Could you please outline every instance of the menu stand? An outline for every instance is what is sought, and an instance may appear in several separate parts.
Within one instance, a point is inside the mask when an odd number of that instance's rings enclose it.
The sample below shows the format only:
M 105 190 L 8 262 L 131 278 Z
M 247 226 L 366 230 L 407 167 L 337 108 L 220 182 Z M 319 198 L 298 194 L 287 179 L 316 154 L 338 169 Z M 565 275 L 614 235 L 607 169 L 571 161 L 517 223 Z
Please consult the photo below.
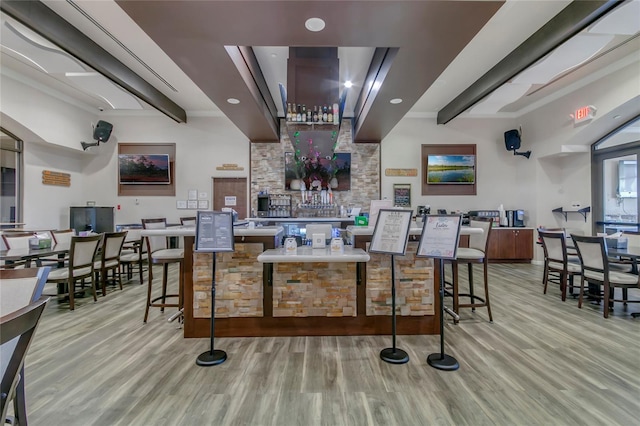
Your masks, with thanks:
M 458 361 L 452 356 L 445 354 L 444 347 L 444 315 L 445 311 L 444 306 L 444 262 L 441 258 L 436 260 L 438 264 L 439 268 L 440 281 L 439 285 L 440 289 L 439 291 L 440 313 L 440 353 L 432 353 L 427 358 L 427 363 L 431 366 L 437 369 L 449 371 L 457 370 L 459 367 Z
M 439 271 L 439 293 L 440 315 L 440 353 L 436 353 L 430 354 L 427 358 L 427 363 L 434 368 L 447 371 L 457 370 L 460 367 L 458 361 L 452 356 L 445 354 L 444 347 L 444 315 L 445 311 L 444 302 L 444 288 L 445 284 L 444 273 L 444 259 L 455 259 L 459 240 L 461 221 L 461 215 L 426 215 L 424 220 L 422 233 L 418 249 L 417 256 L 428 257 L 433 258 L 438 265 Z
M 404 209 L 381 209 L 378 213 L 374 231 L 369 248 L 369 252 L 387 254 L 391 254 L 391 274 L 392 324 L 392 347 L 383 349 L 380 353 L 380 357 L 383 361 L 394 364 L 403 364 L 409 362 L 409 356 L 405 351 L 396 347 L 396 309 L 395 266 L 395 254 L 405 255 L 412 215 L 412 211 Z
M 211 303 L 210 334 L 210 349 L 197 357 L 196 364 L 200 366 L 214 366 L 223 363 L 227 358 L 226 352 L 214 348 L 215 328 L 216 260 L 216 252 L 234 252 L 233 221 L 232 212 L 199 211 L 196 220 L 196 242 L 194 252 L 199 253 L 208 252 L 212 253 Z
M 199 355 L 196 361 L 196 364 L 202 366 L 214 366 L 223 363 L 227 358 L 227 354 L 222 350 L 214 349 L 215 325 L 215 297 L 216 291 L 215 289 L 216 285 L 215 281 L 216 265 L 216 253 L 213 251 L 212 266 L 211 299 L 211 308 L 210 331 L 210 350 Z
M 391 287 L 392 309 L 392 347 L 383 349 L 380 353 L 380 358 L 384 361 L 389 363 L 398 364 L 408 363 L 409 359 L 408 353 L 403 350 L 396 347 L 396 302 L 395 279 L 395 262 L 394 255 L 391 255 Z

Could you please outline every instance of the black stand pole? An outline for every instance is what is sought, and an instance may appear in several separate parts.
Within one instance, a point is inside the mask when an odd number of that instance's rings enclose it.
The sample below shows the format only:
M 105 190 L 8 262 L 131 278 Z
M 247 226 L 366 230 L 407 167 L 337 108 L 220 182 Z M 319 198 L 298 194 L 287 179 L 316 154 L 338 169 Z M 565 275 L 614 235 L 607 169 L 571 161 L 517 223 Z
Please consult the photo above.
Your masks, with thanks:
M 436 353 L 430 354 L 427 358 L 427 363 L 431 366 L 437 369 L 449 371 L 457 370 L 459 367 L 458 361 L 452 356 L 445 354 L 444 349 L 444 273 L 444 261 L 441 259 L 437 259 L 439 266 L 440 296 L 439 294 L 440 306 L 440 353 Z
M 396 310 L 395 279 L 395 266 L 394 255 L 391 255 L 391 280 L 392 302 L 392 347 L 383 349 L 380 353 L 380 358 L 384 361 L 389 363 L 398 364 L 408 363 L 409 359 L 408 354 L 403 350 L 396 348 Z
M 199 355 L 195 363 L 200 366 L 214 366 L 223 363 L 227 358 L 227 353 L 221 350 L 214 349 L 215 314 L 215 285 L 216 253 L 213 251 L 212 268 L 211 300 L 210 340 L 210 350 Z

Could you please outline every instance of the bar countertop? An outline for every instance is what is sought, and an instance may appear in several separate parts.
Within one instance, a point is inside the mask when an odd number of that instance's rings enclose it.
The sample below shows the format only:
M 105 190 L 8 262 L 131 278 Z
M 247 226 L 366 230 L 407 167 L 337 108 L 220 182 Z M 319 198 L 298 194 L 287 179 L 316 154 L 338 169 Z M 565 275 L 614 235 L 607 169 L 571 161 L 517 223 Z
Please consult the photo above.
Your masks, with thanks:
M 276 236 L 285 231 L 281 226 L 262 226 L 254 228 L 250 228 L 242 226 L 234 226 L 234 236 Z M 141 230 L 141 236 L 195 236 L 196 227 L 186 227 L 178 226 L 176 227 L 169 227 L 161 229 L 145 229 Z
M 329 247 L 326 248 L 316 249 L 309 247 L 303 246 L 297 248 L 296 254 L 286 254 L 284 248 L 272 249 L 267 250 L 258 256 L 257 260 L 264 263 L 282 263 L 301 262 L 305 263 L 312 262 L 365 262 L 369 261 L 370 257 L 368 253 L 361 249 L 346 246 L 343 253 L 332 253 Z
M 352 225 L 347 227 L 347 231 L 353 235 L 373 235 L 375 227 L 373 226 L 358 226 Z M 484 233 L 483 232 L 482 228 L 474 228 L 466 226 L 462 226 L 460 229 L 460 235 L 480 234 Z M 411 226 L 409 233 L 411 235 L 421 235 L 423 227 Z

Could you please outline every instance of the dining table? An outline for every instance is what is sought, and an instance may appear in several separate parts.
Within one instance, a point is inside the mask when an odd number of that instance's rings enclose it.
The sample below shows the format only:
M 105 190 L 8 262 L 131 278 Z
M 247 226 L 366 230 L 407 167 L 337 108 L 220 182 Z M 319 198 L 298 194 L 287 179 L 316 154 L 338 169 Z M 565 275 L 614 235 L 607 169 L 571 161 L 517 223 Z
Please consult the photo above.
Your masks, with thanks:
M 11 267 L 14 265 L 18 265 L 24 262 L 26 268 L 31 267 L 32 261 L 37 267 L 42 266 L 42 260 L 45 258 L 51 258 L 55 256 L 58 260 L 59 263 L 63 262 L 65 256 L 69 253 L 70 247 L 70 243 L 65 243 L 62 242 L 54 245 L 49 248 L 20 248 L 0 250 L 0 261 L 4 262 L 6 267 Z M 54 259 L 46 259 L 50 261 Z

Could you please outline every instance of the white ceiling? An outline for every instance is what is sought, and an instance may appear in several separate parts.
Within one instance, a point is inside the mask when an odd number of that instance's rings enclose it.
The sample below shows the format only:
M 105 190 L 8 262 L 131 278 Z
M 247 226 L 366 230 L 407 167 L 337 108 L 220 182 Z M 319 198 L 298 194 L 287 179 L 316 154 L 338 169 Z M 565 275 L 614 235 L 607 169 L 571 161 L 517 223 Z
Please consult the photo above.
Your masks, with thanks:
M 186 75 L 133 21 L 113 0 L 70 0 L 66 1 L 44 0 L 45 4 L 154 86 L 186 111 L 188 115 L 201 114 L 217 115 L 222 113 Z M 149 105 L 129 94 L 46 41 L 26 34 L 19 24 L 2 14 L 2 48 L 0 60 L 2 72 L 59 94 L 86 108 L 106 111 L 119 110 L 152 109 Z M 434 115 L 493 66 L 571 2 L 567 0 L 546 1 L 508 0 L 479 33 L 455 59 L 411 109 L 408 115 Z M 618 33 L 636 34 L 640 25 L 640 0 L 635 0 L 617 10 L 617 20 L 612 24 L 597 24 L 565 47 L 565 51 L 550 55 L 474 106 L 469 113 L 496 116 L 504 115 L 519 116 L 533 105 L 540 106 L 547 95 L 573 84 L 586 73 L 565 73 L 578 63 L 593 59 L 594 55 L 619 42 L 623 36 L 611 34 L 612 28 Z M 289 47 L 254 46 L 254 50 L 279 112 L 284 114 L 277 83 L 286 84 L 286 62 Z M 362 84 L 373 53 L 371 48 L 339 47 L 340 71 L 341 80 L 350 79 L 357 86 Z M 638 55 L 639 45 L 637 39 L 623 47 L 623 54 L 607 54 L 589 64 L 589 71 L 607 68 L 628 55 Z M 355 95 L 347 97 L 346 116 L 353 110 Z M 545 84 L 563 74 L 567 75 L 545 88 Z M 38 64 L 33 62 L 30 58 L 38 58 Z M 503 108 L 511 102 L 511 108 Z

